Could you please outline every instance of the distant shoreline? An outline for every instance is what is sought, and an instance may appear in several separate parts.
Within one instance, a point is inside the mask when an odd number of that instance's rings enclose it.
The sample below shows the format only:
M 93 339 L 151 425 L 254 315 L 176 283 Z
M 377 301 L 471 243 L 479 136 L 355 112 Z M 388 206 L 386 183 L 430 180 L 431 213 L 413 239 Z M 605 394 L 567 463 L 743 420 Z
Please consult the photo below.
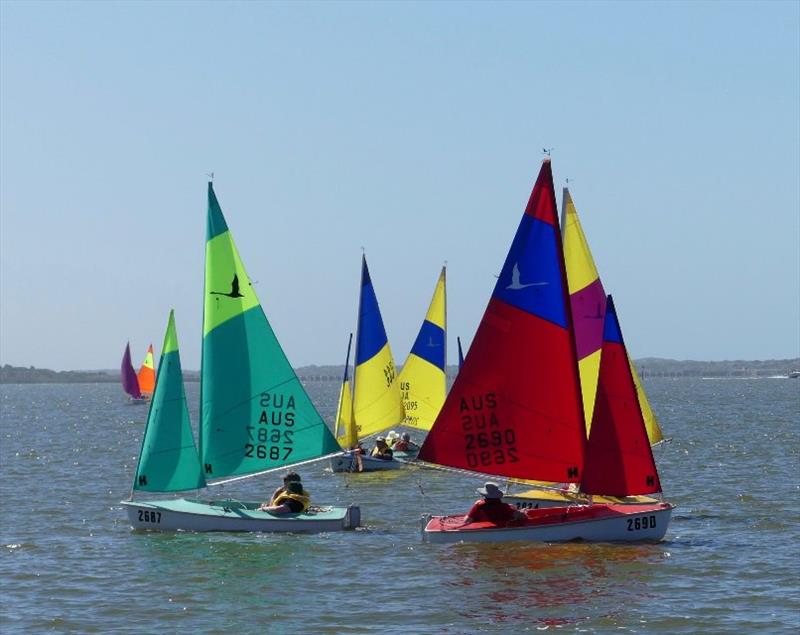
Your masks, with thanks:
M 643 379 L 654 377 L 696 377 L 700 378 L 751 377 L 768 377 L 785 376 L 791 370 L 800 369 L 800 358 L 771 360 L 699 361 L 677 360 L 658 358 L 644 358 L 634 362 Z M 119 370 L 74 371 L 56 371 L 31 367 L 14 367 L 6 364 L 0 368 L 0 384 L 39 384 L 116 383 L 120 381 Z M 322 382 L 341 381 L 345 366 L 312 366 L 295 368 L 298 377 L 305 382 Z M 200 378 L 199 371 L 186 370 L 183 378 L 187 382 L 198 382 Z M 452 379 L 457 373 L 457 366 L 448 366 L 447 373 Z

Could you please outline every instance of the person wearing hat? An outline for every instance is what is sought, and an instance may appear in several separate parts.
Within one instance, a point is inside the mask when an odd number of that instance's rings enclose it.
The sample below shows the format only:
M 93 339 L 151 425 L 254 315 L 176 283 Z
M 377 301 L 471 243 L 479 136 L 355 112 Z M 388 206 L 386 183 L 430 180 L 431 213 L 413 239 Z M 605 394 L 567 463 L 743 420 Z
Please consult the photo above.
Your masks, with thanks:
M 394 451 L 411 452 L 419 450 L 419 446 L 411 441 L 409 433 L 403 433 L 397 442 L 396 441 L 392 448 Z
M 275 506 L 277 498 L 286 492 L 289 483 L 294 482 L 300 483 L 301 492 L 302 488 L 301 478 L 299 474 L 295 472 L 288 472 L 283 477 L 283 485 L 277 488 L 270 497 L 269 503 L 265 503 L 261 507 Z
M 288 481 L 283 492 L 277 496 L 273 503 L 266 505 L 261 505 L 258 510 L 276 514 L 300 513 L 305 511 L 309 508 L 310 499 L 309 494 L 304 490 L 300 481 Z
M 393 460 L 393 452 L 388 446 L 386 439 L 382 436 L 376 437 L 376 444 L 371 453 L 371 457 L 386 460 Z
M 524 520 L 528 517 L 513 506 L 502 501 L 503 493 L 497 484 L 492 482 L 486 482 L 483 488 L 477 489 L 477 493 L 481 494 L 482 498 L 475 502 L 465 518 L 464 524 L 475 522 L 487 522 L 503 526 L 514 520 Z

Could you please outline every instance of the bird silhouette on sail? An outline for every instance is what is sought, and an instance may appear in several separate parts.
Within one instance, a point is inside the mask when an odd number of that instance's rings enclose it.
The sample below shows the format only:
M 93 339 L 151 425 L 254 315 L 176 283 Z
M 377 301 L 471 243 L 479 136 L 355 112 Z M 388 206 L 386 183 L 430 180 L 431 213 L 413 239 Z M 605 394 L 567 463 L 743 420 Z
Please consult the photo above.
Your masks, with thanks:
M 240 290 L 238 275 L 234 274 L 233 279 L 231 283 L 231 290 L 229 293 L 212 291 L 210 294 L 218 295 L 222 295 L 227 297 L 236 298 L 244 297 Z
M 523 289 L 527 287 L 534 286 L 543 286 L 549 284 L 546 282 L 521 283 L 521 278 L 518 263 L 515 263 L 512 271 L 511 282 L 506 288 L 512 290 L 518 290 Z

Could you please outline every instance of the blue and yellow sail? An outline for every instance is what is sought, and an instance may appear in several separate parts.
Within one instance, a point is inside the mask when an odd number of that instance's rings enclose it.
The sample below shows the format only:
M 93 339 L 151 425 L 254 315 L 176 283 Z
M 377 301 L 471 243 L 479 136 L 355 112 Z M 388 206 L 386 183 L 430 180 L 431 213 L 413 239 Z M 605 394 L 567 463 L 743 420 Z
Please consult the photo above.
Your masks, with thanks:
M 385 430 L 402 422 L 404 418 L 404 413 L 396 370 L 391 351 L 365 257 L 362 257 L 362 272 L 355 359 L 353 414 L 358 436 L 363 437 Z
M 151 403 L 133 486 L 134 490 L 157 492 L 170 492 L 203 488 L 205 482 L 192 432 L 185 394 L 173 311 L 170 312 L 158 369 L 158 375 Z
M 404 425 L 429 431 L 444 403 L 446 396 L 446 268 L 442 267 L 431 302 L 418 335 L 399 376 L 400 389 L 405 413 Z
M 207 479 L 251 474 L 322 457 L 340 451 L 340 447 L 310 399 L 285 355 L 268 321 L 241 260 L 211 184 L 209 182 L 201 382 L 200 453 L 204 474 Z

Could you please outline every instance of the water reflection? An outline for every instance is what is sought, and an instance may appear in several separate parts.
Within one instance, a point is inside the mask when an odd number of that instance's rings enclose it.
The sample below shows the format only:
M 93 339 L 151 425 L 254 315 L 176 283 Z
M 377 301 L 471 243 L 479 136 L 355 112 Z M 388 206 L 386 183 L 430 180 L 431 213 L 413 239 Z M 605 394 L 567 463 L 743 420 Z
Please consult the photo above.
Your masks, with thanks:
M 509 543 L 504 545 L 464 544 L 441 550 L 437 557 L 441 566 L 450 570 L 452 576 L 446 584 L 452 588 L 452 593 L 467 600 L 459 603 L 458 613 L 472 619 L 484 614 L 499 623 L 519 619 L 547 626 L 571 624 L 598 618 L 614 621 L 627 605 L 651 599 L 650 582 L 668 553 L 664 545 L 625 545 L 578 543 L 553 544 L 533 543 Z

